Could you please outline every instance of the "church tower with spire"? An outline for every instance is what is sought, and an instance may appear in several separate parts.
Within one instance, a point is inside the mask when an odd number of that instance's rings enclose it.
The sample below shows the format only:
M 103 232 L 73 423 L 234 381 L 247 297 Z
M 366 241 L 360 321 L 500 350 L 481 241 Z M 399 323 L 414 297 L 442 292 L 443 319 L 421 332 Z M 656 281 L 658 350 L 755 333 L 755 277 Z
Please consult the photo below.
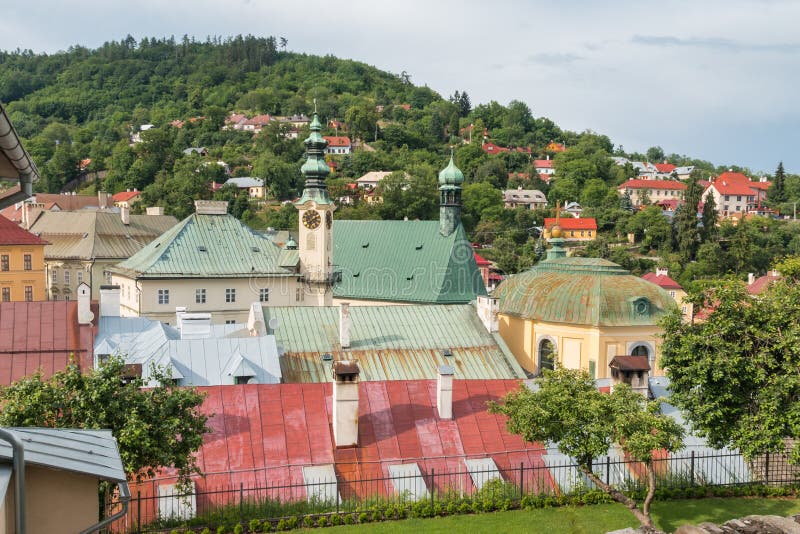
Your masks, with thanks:
M 440 195 L 440 233 L 444 236 L 448 236 L 452 234 L 460 224 L 462 183 L 464 182 L 464 176 L 461 170 L 454 164 L 453 152 L 451 148 L 451 155 L 449 163 L 439 174 L 438 178 Z
M 294 205 L 298 209 L 299 223 L 299 242 L 300 272 L 304 277 L 306 284 L 304 299 L 306 305 L 330 306 L 332 302 L 332 286 L 335 280 L 333 269 L 333 213 L 336 208 L 328 193 L 326 179 L 330 171 L 324 157 L 327 142 L 321 135 L 321 125 L 316 110 L 310 126 L 310 135 L 304 142 L 306 149 L 306 160 L 300 169 L 305 179 L 303 194 Z

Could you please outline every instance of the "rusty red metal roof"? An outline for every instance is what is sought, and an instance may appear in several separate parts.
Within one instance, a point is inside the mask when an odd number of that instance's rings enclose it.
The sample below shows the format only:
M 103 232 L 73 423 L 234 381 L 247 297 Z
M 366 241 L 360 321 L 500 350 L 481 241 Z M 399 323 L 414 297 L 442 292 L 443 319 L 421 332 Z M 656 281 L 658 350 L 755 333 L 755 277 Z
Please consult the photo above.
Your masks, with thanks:
M 44 301 L 42 302 L 22 302 L 0 303 L 0 385 L 7 385 L 21 378 L 33 374 L 40 368 L 46 378 L 65 368 L 72 358 L 83 369 L 91 369 L 93 362 L 94 327 L 90 325 L 80 326 L 77 317 L 77 301 Z M 96 318 L 99 313 L 95 304 L 92 310 Z
M 618 355 L 613 358 L 609 365 L 609 367 L 625 371 L 647 371 L 651 370 L 647 356 L 642 356 Z
M 221 386 L 197 388 L 208 395 L 201 410 L 208 415 L 210 429 L 198 454 L 198 463 L 205 476 L 194 478 L 199 491 L 217 488 L 289 483 L 303 484 L 303 466 L 333 464 L 343 486 L 365 478 L 390 477 L 388 466 L 416 461 L 425 476 L 432 472 L 465 471 L 464 459 L 491 457 L 505 475 L 518 466 L 542 466 L 543 448 L 507 431 L 504 416 L 487 413 L 487 403 L 523 386 L 520 380 L 457 380 L 453 384 L 453 420 L 440 420 L 436 406 L 436 380 L 359 382 L 359 444 L 353 448 L 335 449 L 331 431 L 332 411 L 332 384 L 324 383 Z M 147 496 L 157 490 L 157 485 L 174 479 L 176 472 L 166 469 L 156 479 L 145 482 L 134 489 Z

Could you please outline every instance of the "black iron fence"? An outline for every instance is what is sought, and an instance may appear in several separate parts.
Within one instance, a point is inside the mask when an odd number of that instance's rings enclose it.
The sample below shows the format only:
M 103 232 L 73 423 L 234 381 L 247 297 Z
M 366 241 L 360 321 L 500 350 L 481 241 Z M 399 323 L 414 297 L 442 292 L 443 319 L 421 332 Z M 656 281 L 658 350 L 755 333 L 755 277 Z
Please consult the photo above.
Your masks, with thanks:
M 241 483 L 223 487 L 208 487 L 199 478 L 191 491 L 180 492 L 173 486 L 160 486 L 157 480 L 133 488 L 127 514 L 113 525 L 111 532 L 150 532 L 169 531 L 176 526 L 205 526 L 236 523 L 246 524 L 250 519 L 298 518 L 321 514 L 350 512 L 356 514 L 373 508 L 423 503 L 430 504 L 431 509 L 459 500 L 489 498 L 496 502 L 518 502 L 525 496 L 553 497 L 582 496 L 598 488 L 569 458 L 544 456 L 539 463 L 498 468 L 492 460 L 460 461 L 461 470 L 439 471 L 431 468 L 424 473 L 417 464 L 386 465 L 389 476 L 356 478 L 330 470 L 316 478 L 305 477 L 302 482 L 271 482 L 269 473 L 262 473 L 264 482 L 249 484 Z M 715 451 L 691 452 L 656 460 L 654 464 L 658 490 L 668 490 L 695 487 L 739 486 L 753 484 L 781 486 L 800 483 L 800 469 L 787 463 L 784 456 L 766 455 L 749 462 L 737 453 Z M 628 492 L 643 492 L 646 488 L 646 470 L 643 464 L 621 458 L 607 457 L 595 460 L 592 471 L 600 480 Z M 108 505 L 108 514 L 120 509 L 118 502 Z

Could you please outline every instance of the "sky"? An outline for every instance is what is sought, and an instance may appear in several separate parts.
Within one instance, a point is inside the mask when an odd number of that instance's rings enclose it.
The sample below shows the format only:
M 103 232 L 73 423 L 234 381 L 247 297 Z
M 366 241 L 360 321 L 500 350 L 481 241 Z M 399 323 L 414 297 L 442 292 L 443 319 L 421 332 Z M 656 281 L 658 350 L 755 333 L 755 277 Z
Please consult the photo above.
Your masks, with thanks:
M 800 35 L 796 30 L 800 15 L 800 2 L 784 0 L 603 1 L 440 0 L 391 2 L 376 0 L 320 1 L 224 0 L 136 0 L 28 0 L 8 3 L 0 9 L 0 50 L 28 49 L 51 53 L 76 44 L 92 47 L 130 35 L 134 37 L 195 36 L 248 34 L 288 38 L 288 50 L 359 60 L 396 74 L 406 70 L 416 85 L 427 85 L 446 98 L 455 91 L 467 91 L 474 105 L 492 100 L 505 104 L 514 99 L 526 102 L 536 116 L 546 116 L 565 129 L 603 133 L 626 150 L 644 152 L 651 146 L 724 165 L 747 166 L 754 172 L 773 173 L 780 160 L 790 172 L 800 172 Z

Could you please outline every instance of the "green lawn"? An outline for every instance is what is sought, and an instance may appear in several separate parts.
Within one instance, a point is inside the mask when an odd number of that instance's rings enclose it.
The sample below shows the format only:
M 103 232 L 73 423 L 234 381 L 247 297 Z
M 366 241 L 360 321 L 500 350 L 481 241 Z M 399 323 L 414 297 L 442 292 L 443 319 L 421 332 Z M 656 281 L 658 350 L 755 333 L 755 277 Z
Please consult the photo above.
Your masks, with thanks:
M 623 506 L 615 504 L 576 507 L 568 507 L 541 509 L 528 511 L 523 510 L 427 519 L 414 519 L 384 522 L 370 525 L 333 527 L 331 532 L 335 534 L 347 534 L 411 532 L 458 534 L 469 534 L 475 532 L 487 532 L 493 534 L 515 533 L 576 534 L 583 533 L 588 534 L 601 533 L 630 526 L 634 527 L 639 524 Z M 697 523 L 705 521 L 721 523 L 733 518 L 754 514 L 788 515 L 800 512 L 800 499 L 726 498 L 706 498 L 708 499 L 664 501 L 653 503 L 653 517 L 656 525 L 666 532 L 671 532 L 686 523 Z

